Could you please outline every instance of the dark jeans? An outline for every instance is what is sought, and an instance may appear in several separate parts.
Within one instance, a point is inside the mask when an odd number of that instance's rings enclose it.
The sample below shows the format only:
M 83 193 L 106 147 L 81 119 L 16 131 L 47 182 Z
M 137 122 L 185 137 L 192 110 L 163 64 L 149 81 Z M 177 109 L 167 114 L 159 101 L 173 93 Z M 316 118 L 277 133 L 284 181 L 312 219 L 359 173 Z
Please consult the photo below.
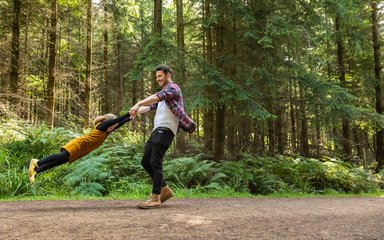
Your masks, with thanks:
M 162 187 L 166 186 L 163 176 L 163 167 L 162 162 L 165 154 L 167 150 L 170 146 L 174 137 L 174 135 L 172 131 L 166 128 L 156 128 L 151 134 L 151 135 L 145 146 L 144 152 L 141 163 L 143 167 L 150 176 L 153 182 L 153 186 L 152 193 L 155 194 L 160 194 Z

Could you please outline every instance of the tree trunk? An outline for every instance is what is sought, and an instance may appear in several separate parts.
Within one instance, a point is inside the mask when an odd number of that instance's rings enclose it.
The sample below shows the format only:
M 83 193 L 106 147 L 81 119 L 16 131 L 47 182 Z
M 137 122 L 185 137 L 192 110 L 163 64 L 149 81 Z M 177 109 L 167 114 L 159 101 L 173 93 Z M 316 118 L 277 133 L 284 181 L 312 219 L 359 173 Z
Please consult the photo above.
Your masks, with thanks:
M 226 131 L 227 139 L 226 143 L 228 151 L 230 155 L 235 156 L 238 154 L 238 150 L 236 149 L 237 129 L 238 123 L 237 121 L 238 119 L 235 114 L 231 111 L 231 112 L 227 114 L 226 119 Z
M 346 76 L 345 63 L 345 49 L 342 34 L 341 28 L 340 17 L 336 15 L 335 24 L 336 36 L 337 56 L 339 75 L 339 79 L 341 84 L 344 88 L 348 87 L 346 85 L 346 81 L 345 74 Z M 343 137 L 342 142 L 344 154 L 348 157 L 352 155 L 352 150 L 350 140 L 350 131 L 349 122 L 347 119 L 343 119 L 342 122 L 342 133 Z
M 109 55 L 108 57 L 109 51 L 108 47 L 109 45 L 108 22 L 109 17 L 108 16 L 109 11 L 108 10 L 108 0 L 104 0 L 103 2 L 104 14 L 104 18 L 103 41 L 104 39 L 103 48 L 103 95 L 102 100 L 103 98 L 102 112 L 105 113 L 110 112 L 110 103 L 109 86 L 110 86 L 108 77 L 108 73 Z
M 161 37 L 162 33 L 162 0 L 154 0 L 154 18 L 153 33 L 154 33 L 156 37 Z
M 214 132 L 214 110 L 212 106 L 207 108 L 206 109 L 204 113 L 203 123 L 204 133 L 204 147 L 205 151 L 210 153 L 213 152 Z M 210 25 L 208 25 L 204 30 L 206 41 L 206 53 L 207 53 L 206 57 L 207 61 L 211 64 L 213 64 L 213 46 L 212 33 L 212 29 Z M 205 3 L 205 15 L 208 20 L 211 16 L 210 9 L 210 0 L 207 0 L 203 3 Z M 213 91 L 209 86 L 206 90 L 206 91 L 208 95 Z
M 91 73 L 92 61 L 92 0 L 88 0 L 87 5 L 87 37 L 86 58 L 86 72 L 84 102 L 84 123 L 83 127 L 88 128 L 90 124 L 90 109 L 91 87 L 91 77 L 92 71 Z
M 275 127 L 274 120 L 268 120 L 268 151 L 270 156 L 274 156 L 275 154 Z
M 285 147 L 284 140 L 284 135 L 283 130 L 284 132 L 283 125 L 283 111 L 282 106 L 278 104 L 277 107 L 277 115 L 278 117 L 276 121 L 276 126 L 277 144 L 277 150 L 278 154 L 283 155 L 284 153 L 284 145 Z
M 31 11 L 29 7 L 27 10 L 26 8 L 25 19 L 25 25 L 24 40 L 25 58 L 25 62 L 23 67 L 23 73 L 24 71 L 23 77 L 23 81 L 27 83 L 27 78 L 29 75 L 29 71 L 31 63 L 30 64 L 29 51 L 29 43 L 30 17 L 30 13 Z M 30 94 L 26 97 L 27 101 L 22 104 L 24 105 L 23 109 L 26 109 L 23 114 L 23 118 L 29 120 L 27 121 L 31 121 L 32 117 L 32 107 L 31 109 L 32 103 L 32 94 Z M 26 0 L 25 3 L 28 6 L 30 4 L 30 0 Z M 27 90 L 26 87 L 23 91 Z M 1 102 L 1 98 L 0 96 L 0 100 Z
M 306 114 L 305 94 L 303 87 L 300 87 L 300 103 L 301 123 L 301 130 L 300 149 L 301 155 L 308 157 L 309 155 L 308 134 L 308 128 Z
M 224 133 L 225 125 L 224 127 L 225 117 L 225 107 L 221 105 L 220 104 L 217 108 L 216 112 L 215 131 L 215 135 L 214 154 L 214 161 L 218 161 L 223 159 L 224 153 L 224 147 L 223 149 L 224 143 Z
M 48 75 L 47 98 L 47 105 L 46 122 L 49 127 L 53 127 L 54 123 L 54 118 L 55 84 L 55 75 L 56 45 L 56 41 L 57 35 L 56 31 L 57 25 L 57 0 L 52 0 L 51 5 L 50 29 L 49 34 L 49 41 L 48 45 L 49 49 Z
M 152 34 L 156 42 L 155 41 L 156 48 L 156 52 L 153 53 L 155 58 L 159 59 L 158 61 L 163 58 L 162 53 L 163 49 L 162 44 L 162 38 L 161 40 L 163 27 L 162 24 L 162 0 L 154 0 L 153 19 L 153 23 Z M 152 81 L 152 92 L 156 90 L 157 86 L 156 81 Z M 151 79 L 155 79 L 155 72 L 153 72 L 152 77 Z
M 122 44 L 123 38 L 122 33 L 119 32 L 118 34 L 117 53 L 117 78 L 118 82 L 116 85 L 116 93 L 117 95 L 115 109 L 114 107 L 113 112 L 120 112 L 123 106 L 124 96 L 124 86 L 122 70 L 122 64 L 123 66 L 122 57 Z
M 14 106 L 18 106 L 18 97 L 17 99 L 19 84 L 19 72 L 20 44 L 20 18 L 21 4 L 21 0 L 14 0 L 13 3 L 13 11 L 12 34 L 12 42 L 11 46 L 12 50 L 11 59 L 11 63 L 10 70 L 11 68 L 10 77 L 10 92 L 13 93 L 13 94 L 10 100 L 11 102 Z
M 297 92 L 293 89 L 292 84 L 293 79 L 290 79 L 289 84 L 289 89 L 290 95 L 289 93 L 290 99 L 290 108 L 291 126 L 291 141 L 292 153 L 296 153 L 297 150 L 296 145 L 297 140 L 296 139 L 296 124 L 295 111 L 295 107 L 293 102 L 294 92 Z
M 220 103 L 221 93 L 217 91 L 212 92 L 216 93 L 216 97 L 215 102 L 217 103 L 216 112 L 215 125 L 214 156 L 214 160 L 218 161 L 223 158 L 224 151 L 224 147 L 225 129 L 223 121 L 224 121 L 225 111 L 226 110 L 224 105 Z M 224 38 L 225 32 L 225 24 L 224 7 L 219 2 L 217 6 L 218 10 L 217 24 L 215 26 L 215 55 L 214 60 L 215 58 L 214 64 L 218 70 L 219 69 L 225 72 L 225 67 L 223 63 L 223 59 L 225 54 L 225 42 Z
M 203 120 L 204 122 L 203 127 L 204 125 L 204 151 L 210 153 L 214 152 L 213 151 L 214 134 L 215 134 L 214 128 L 214 124 L 213 124 L 215 120 L 214 115 L 214 110 L 212 107 L 208 107 L 205 111 Z
M 317 157 L 321 157 L 323 150 L 323 143 L 321 133 L 321 127 L 319 110 L 320 110 L 318 106 L 316 106 L 315 111 L 315 120 L 316 134 L 314 143 L 316 146 L 316 155 Z
M 178 72 L 176 80 L 181 87 L 185 81 L 185 70 L 186 72 L 185 65 L 184 53 L 185 49 L 184 32 L 183 7 L 183 0 L 176 0 L 176 4 L 177 14 L 176 18 L 177 26 L 177 45 L 180 51 L 179 58 L 178 56 L 179 61 Z M 187 144 L 186 139 L 186 134 L 182 131 L 177 135 L 176 142 L 176 151 L 180 154 L 184 154 L 186 149 Z
M 376 101 L 375 105 L 378 115 L 383 113 L 382 105 L 381 82 L 381 69 L 380 48 L 381 48 L 379 32 L 378 11 L 377 3 L 373 0 L 371 4 L 372 10 L 372 38 L 373 42 L 374 60 L 374 70 L 376 82 L 375 87 L 375 97 Z M 384 146 L 383 148 L 384 133 L 383 129 L 376 131 L 376 159 L 377 163 L 376 172 L 379 172 L 383 168 L 384 162 Z

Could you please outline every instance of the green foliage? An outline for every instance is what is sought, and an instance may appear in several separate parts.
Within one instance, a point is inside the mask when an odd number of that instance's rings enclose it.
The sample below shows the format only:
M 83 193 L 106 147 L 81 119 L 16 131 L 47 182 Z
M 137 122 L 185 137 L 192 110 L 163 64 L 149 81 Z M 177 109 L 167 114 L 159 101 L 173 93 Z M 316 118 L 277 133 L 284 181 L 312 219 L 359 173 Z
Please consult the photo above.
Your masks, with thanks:
M 57 167 L 38 175 L 35 185 L 28 184 L 27 170 L 29 159 L 58 148 L 60 142 L 65 142 L 73 133 L 62 129 L 48 130 L 44 128 L 26 128 L 21 131 L 15 131 L 18 137 L 10 137 L 11 141 L 0 145 L 0 196 L 57 195 L 103 196 L 131 194 L 135 196 L 143 196 L 150 192 L 151 186 L 150 178 L 141 166 L 142 144 L 133 144 L 135 137 L 130 134 L 114 134 L 109 137 L 104 144 L 86 156 L 70 165 L 64 165 Z M 208 192 L 216 191 L 237 192 L 256 194 L 296 193 L 315 193 L 320 194 L 335 191 L 341 193 L 359 193 L 379 191 L 383 186 L 383 172 L 376 175 L 357 166 L 349 164 L 339 160 L 327 158 L 321 160 L 299 157 L 295 158 L 282 156 L 274 157 L 256 157 L 249 155 L 244 155 L 239 159 L 229 161 L 215 162 L 203 159 L 202 155 L 172 159 L 168 159 L 168 154 L 164 162 L 164 172 L 167 182 L 173 187 L 189 189 L 189 191 Z
M 193 73 L 194 77 L 194 81 L 190 83 L 187 89 L 194 97 L 190 104 L 192 109 L 197 108 L 201 108 L 214 105 L 221 104 L 225 105 L 227 109 L 231 109 L 241 116 L 249 116 L 256 119 L 264 120 L 276 117 L 268 112 L 257 100 L 254 93 L 249 90 L 255 91 L 256 86 L 249 88 L 238 83 L 233 78 L 226 75 L 220 70 L 211 65 L 205 60 L 197 56 L 191 56 L 191 58 L 187 61 L 191 69 L 198 69 L 198 71 Z M 241 109 L 237 107 L 241 105 Z M 212 91 L 207 91 L 208 88 Z
M 68 130 L 61 128 L 48 129 L 44 124 L 40 126 L 36 126 L 26 127 L 18 131 L 19 136 L 18 140 L 7 143 L 2 146 L 8 151 L 10 157 L 15 160 L 12 164 L 22 165 L 23 164 L 27 164 L 31 158 L 41 158 L 60 151 L 60 146 L 64 144 L 71 139 L 80 136 Z
M 11 168 L 0 172 L 0 197 L 3 196 L 14 196 L 23 195 L 27 193 L 31 190 L 26 173 L 26 168 L 23 168 L 20 173 L 20 171 L 16 168 Z
M 70 188 L 73 188 L 76 194 L 98 196 L 107 195 L 111 192 L 124 192 L 132 190 L 132 184 L 130 188 L 128 183 L 132 183 L 148 178 L 142 169 L 140 164 L 141 156 L 141 148 L 139 153 L 139 149 L 137 145 L 131 145 L 127 146 L 123 144 L 118 144 L 110 145 L 108 140 L 106 143 L 76 162 L 70 167 L 71 172 L 63 178 Z M 123 184 L 128 184 L 127 187 Z
M 111 176 L 111 171 L 107 168 L 107 164 L 108 158 L 107 159 L 108 152 L 97 156 L 93 153 L 89 154 L 73 166 L 70 167 L 73 171 L 64 177 L 66 184 L 73 188 L 75 192 L 81 195 L 85 195 L 100 196 L 107 194 L 105 187 L 101 184 L 104 182 Z
M 348 193 L 375 192 L 380 188 L 380 179 L 376 176 L 362 169 L 351 166 L 340 161 L 330 160 L 324 162 L 314 159 L 281 157 L 273 158 L 254 158 L 249 156 L 239 161 L 225 161 L 218 163 L 205 160 L 199 160 L 197 157 L 193 158 L 181 158 L 170 161 L 164 169 L 167 174 L 167 178 L 173 183 L 178 186 L 189 188 L 197 187 L 202 188 L 221 188 L 226 185 L 239 192 L 249 192 L 255 194 L 267 194 L 281 192 L 322 193 L 328 189 L 333 189 L 339 192 Z
M 48 181 L 45 177 L 45 173 L 41 176 L 37 177 L 38 183 L 33 186 L 29 185 L 27 170 L 31 158 L 41 158 L 58 151 L 61 144 L 74 137 L 74 133 L 70 131 L 61 128 L 49 129 L 45 126 L 30 126 L 15 122 L 8 122 L 0 127 L 0 132 L 3 137 L 5 142 L 0 142 L 0 196 L 13 196 L 37 194 L 48 194 L 61 192 L 57 188 L 62 185 L 60 182 L 60 170 L 55 170 L 48 174 L 56 181 Z M 44 184 L 40 184 L 40 180 L 44 180 Z
M 187 157 L 185 158 L 180 158 L 165 162 L 164 167 L 164 171 L 168 180 L 177 186 L 189 188 L 194 187 L 204 186 L 208 188 L 214 188 L 219 187 L 213 183 L 217 181 L 225 175 L 219 173 L 215 167 L 215 163 L 210 161 L 204 160 L 198 160 L 197 158 Z

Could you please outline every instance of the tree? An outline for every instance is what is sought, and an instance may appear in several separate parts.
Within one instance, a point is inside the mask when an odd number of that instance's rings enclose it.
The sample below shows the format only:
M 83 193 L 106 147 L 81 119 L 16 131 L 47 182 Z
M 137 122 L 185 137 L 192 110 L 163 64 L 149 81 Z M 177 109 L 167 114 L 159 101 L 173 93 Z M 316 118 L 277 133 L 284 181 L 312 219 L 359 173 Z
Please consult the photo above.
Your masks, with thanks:
M 212 24 L 210 20 L 212 16 L 211 13 L 211 0 L 204 0 L 204 20 L 203 24 L 204 28 L 204 34 L 205 38 L 206 46 L 204 46 L 206 50 L 206 54 L 205 56 L 206 60 L 209 64 L 213 65 L 213 44 L 212 35 L 213 33 L 211 24 Z M 213 152 L 214 132 L 214 110 L 212 104 L 209 104 L 204 110 L 204 119 L 203 123 L 204 133 L 204 147 L 205 151 L 209 152 Z M 203 90 L 208 94 L 213 93 L 213 88 L 210 86 Z
M 13 3 L 13 15 L 12 20 L 13 18 L 12 27 L 12 42 L 11 47 L 12 51 L 11 56 L 11 63 L 10 70 L 11 68 L 10 79 L 10 92 L 13 92 L 14 94 L 11 99 L 11 103 L 15 105 L 19 102 L 17 99 L 18 90 L 19 86 L 19 70 L 20 48 L 20 18 L 21 4 L 21 0 L 14 0 Z
M 108 57 L 109 52 L 108 45 L 109 47 L 109 43 L 108 22 L 109 17 L 108 12 L 109 14 L 108 7 L 109 1 L 107 0 L 103 0 L 104 22 L 103 27 L 104 25 L 103 34 L 103 72 L 104 70 L 103 79 L 103 104 L 102 108 L 103 112 L 110 112 L 110 103 L 109 78 L 108 72 L 109 68 L 108 69 L 109 62 L 109 55 Z
M 176 0 L 176 12 L 177 34 L 177 46 L 180 53 L 179 54 L 179 65 L 177 66 L 178 72 L 176 76 L 178 81 L 178 84 L 182 87 L 184 82 L 186 81 L 185 54 L 184 56 L 185 50 L 184 25 L 183 10 L 183 0 Z M 176 138 L 177 145 L 177 149 L 178 153 L 182 153 L 181 154 L 185 152 L 187 143 L 186 144 L 185 134 L 181 131 Z
M 379 38 L 379 31 L 378 10 L 377 1 L 371 1 L 371 10 L 372 38 L 374 62 L 374 73 L 376 81 L 375 88 L 375 107 L 378 114 L 383 114 L 382 103 L 382 95 L 381 90 L 382 92 L 381 73 L 381 60 L 380 56 L 381 56 L 380 52 L 381 44 Z M 378 164 L 376 170 L 378 173 L 382 169 L 384 162 L 384 148 L 383 144 L 384 140 L 384 132 L 382 128 L 376 132 L 376 160 Z
M 90 122 L 90 103 L 91 85 L 92 69 L 91 71 L 92 65 L 92 0 L 88 0 L 87 3 L 87 22 L 86 26 L 87 32 L 86 56 L 86 61 L 85 82 L 84 103 L 84 123 L 83 127 L 88 129 Z
M 54 121 L 54 114 L 55 86 L 55 74 L 56 52 L 56 42 L 57 34 L 56 36 L 57 14 L 57 0 L 52 0 L 51 5 L 50 25 L 49 36 L 49 41 L 48 45 L 49 51 L 48 70 L 48 74 L 47 97 L 47 104 L 46 121 L 48 126 L 53 127 Z

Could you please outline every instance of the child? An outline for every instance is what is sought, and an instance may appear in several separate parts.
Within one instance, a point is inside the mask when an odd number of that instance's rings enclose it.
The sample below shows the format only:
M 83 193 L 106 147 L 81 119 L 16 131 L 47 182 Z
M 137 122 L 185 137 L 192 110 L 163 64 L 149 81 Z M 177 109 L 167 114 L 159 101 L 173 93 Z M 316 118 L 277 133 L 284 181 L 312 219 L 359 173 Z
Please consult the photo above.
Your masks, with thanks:
M 78 137 L 72 140 L 62 147 L 60 153 L 54 154 L 42 159 L 31 159 L 28 172 L 30 183 L 34 183 L 36 175 L 51 168 L 58 166 L 67 162 L 71 163 L 77 160 L 86 155 L 101 145 L 105 140 L 110 132 L 114 131 L 120 127 L 125 123 L 131 120 L 131 117 L 129 113 L 127 113 L 119 117 L 109 113 L 101 116 L 96 117 L 93 123 L 95 128 L 89 133 L 83 136 Z

